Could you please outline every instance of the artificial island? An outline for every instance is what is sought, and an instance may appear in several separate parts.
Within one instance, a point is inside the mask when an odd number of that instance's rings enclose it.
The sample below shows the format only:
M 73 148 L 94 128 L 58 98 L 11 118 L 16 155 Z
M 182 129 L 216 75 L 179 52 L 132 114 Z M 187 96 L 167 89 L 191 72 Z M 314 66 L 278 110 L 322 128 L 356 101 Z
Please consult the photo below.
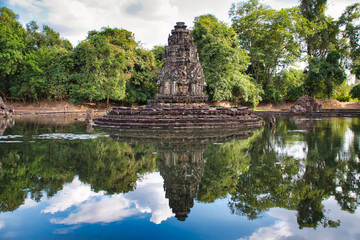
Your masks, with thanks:
M 209 97 L 202 91 L 206 85 L 203 70 L 200 64 L 196 47 L 193 42 L 193 38 L 184 22 L 177 22 L 168 39 L 168 46 L 165 47 L 164 59 L 164 63 L 158 75 L 158 82 L 159 92 L 154 99 L 149 101 L 147 106 L 135 108 L 129 107 L 115 107 L 104 116 L 94 120 L 94 125 L 101 127 L 111 127 L 123 129 L 132 128 L 171 129 L 221 128 L 228 127 L 232 128 L 243 127 L 258 127 L 264 124 L 252 111 L 246 107 L 212 107 L 205 103 Z

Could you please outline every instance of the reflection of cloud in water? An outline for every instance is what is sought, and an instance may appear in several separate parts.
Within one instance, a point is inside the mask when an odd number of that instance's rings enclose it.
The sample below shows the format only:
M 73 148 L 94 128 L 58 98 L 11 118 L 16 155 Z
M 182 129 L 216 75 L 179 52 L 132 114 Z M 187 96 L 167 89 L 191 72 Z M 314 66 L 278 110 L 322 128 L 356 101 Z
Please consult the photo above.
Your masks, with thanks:
M 81 225 L 76 225 L 69 227 L 65 228 L 55 229 L 53 233 L 56 234 L 70 234 L 68 233 L 73 232 L 73 230 L 75 230 L 81 227 L 79 226 Z
M 2 221 L 0 221 L 0 230 L 4 228 L 5 227 L 5 223 Z
M 103 195 L 103 193 L 95 193 L 91 191 L 90 185 L 81 183 L 77 178 L 70 184 L 64 187 L 64 190 L 49 200 L 50 205 L 42 212 L 49 212 L 54 213 L 60 211 L 64 211 L 74 205 L 78 207 L 65 218 L 55 218 L 51 219 L 51 223 L 60 224 L 68 224 L 66 225 L 85 223 L 108 223 L 116 221 L 120 221 L 125 218 L 137 215 L 143 213 L 152 213 L 150 221 L 158 224 L 165 220 L 173 215 L 170 208 L 163 189 L 163 180 L 159 173 L 153 173 L 144 176 L 142 180 L 137 183 L 137 187 L 135 191 L 125 194 Z
M 24 202 L 25 203 L 18 208 L 21 209 L 27 209 L 37 206 L 39 203 L 32 199 L 31 200 L 31 195 L 30 192 Z
M 299 160 L 306 159 L 307 157 L 308 147 L 306 142 L 304 141 L 290 141 L 284 146 L 282 146 L 275 143 L 275 147 L 274 148 L 277 153 L 281 156 L 291 156 Z M 340 155 L 338 155 L 338 158 L 343 157 L 349 155 L 350 148 L 353 143 L 354 137 L 354 135 L 353 131 L 348 128 L 345 133 L 344 135 L 344 139 Z M 289 132 L 308 132 L 305 130 L 289 130 Z
M 50 219 L 51 223 L 60 224 L 67 224 L 67 225 L 83 223 L 99 223 L 97 222 L 107 223 L 121 220 L 126 217 L 134 215 L 139 211 L 131 207 L 131 202 L 122 195 L 113 195 L 111 196 L 104 196 L 98 201 L 91 199 L 86 202 L 81 204 L 75 212 L 70 213 L 67 217 L 63 219 L 58 218 Z
M 353 131 L 348 128 L 345 133 L 344 136 L 344 140 L 342 149 L 345 153 L 350 151 L 350 147 L 352 144 L 354 139 L 354 135 Z
M 0 136 L 0 139 L 8 139 L 21 138 L 24 136 L 20 135 L 7 135 L 5 136 Z
M 275 145 L 275 151 L 281 156 L 291 156 L 298 160 L 303 159 L 305 159 L 307 155 L 307 148 L 308 148 L 306 143 L 302 141 L 292 141 L 292 142 L 284 146 Z
M 273 226 L 267 227 L 263 227 L 258 230 L 254 233 L 248 238 L 241 238 L 238 240 L 247 240 L 245 239 L 254 240 L 267 240 L 284 239 L 288 238 L 292 236 L 291 230 L 289 229 L 289 225 L 285 222 L 281 221 L 277 221 Z
M 98 196 L 104 195 L 104 192 L 95 193 L 91 189 L 91 185 L 82 183 L 76 175 L 73 181 L 74 182 L 64 185 L 63 190 L 61 191 L 53 197 L 49 199 L 49 206 L 45 208 L 42 212 L 45 213 L 50 213 L 55 214 L 53 213 L 64 211 L 73 206 L 79 206 L 79 205 L 93 197 Z
M 169 206 L 169 200 L 165 196 L 165 192 L 163 186 L 163 179 L 159 173 L 152 173 L 144 177 L 142 181 L 137 183 L 137 189 L 134 191 L 127 194 L 126 195 L 127 198 L 132 200 L 140 211 L 143 212 L 147 211 L 148 208 L 152 214 L 150 221 L 158 224 L 170 217 L 174 216 Z
M 288 130 L 288 132 L 295 132 L 306 133 L 309 131 L 305 130 Z
M 297 118 L 296 121 L 321 121 L 324 119 L 320 118 Z
M 20 140 L 13 140 L 11 139 L 23 138 L 23 136 L 21 135 L 7 135 L 5 136 L 0 136 L 0 143 L 20 143 L 24 142 Z M 3 140 L 4 139 L 6 140 Z
M 259 240 L 270 239 L 274 240 L 279 239 L 323 239 L 332 240 L 343 239 L 352 240 L 359 239 L 360 235 L 360 230 L 358 226 L 360 219 L 360 213 L 358 210 L 356 213 L 352 214 L 341 210 L 334 198 L 331 198 L 323 202 L 325 209 L 332 209 L 332 211 L 328 213 L 328 217 L 333 220 L 341 219 L 341 225 L 337 228 L 333 229 L 320 227 L 319 225 L 315 231 L 313 228 L 307 228 L 299 229 L 296 217 L 296 212 L 283 209 L 275 208 L 272 209 L 267 213 L 271 216 L 279 219 L 274 225 L 267 227 L 261 227 L 249 237 L 239 239 L 244 240 Z
M 54 139 L 73 140 L 82 140 L 95 139 L 101 137 L 109 137 L 109 135 L 101 134 L 81 134 L 63 133 L 53 133 L 51 134 L 43 134 L 35 136 L 32 137 L 35 139 Z

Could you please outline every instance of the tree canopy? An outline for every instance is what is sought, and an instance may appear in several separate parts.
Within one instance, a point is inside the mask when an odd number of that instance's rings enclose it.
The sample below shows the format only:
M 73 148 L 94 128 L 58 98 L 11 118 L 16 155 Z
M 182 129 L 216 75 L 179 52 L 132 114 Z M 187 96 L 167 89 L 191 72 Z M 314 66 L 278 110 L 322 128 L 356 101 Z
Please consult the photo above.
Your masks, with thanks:
M 212 15 L 203 15 L 196 18 L 193 30 L 191 32 L 197 47 L 200 61 L 204 70 L 205 77 L 208 87 L 207 87 L 210 98 L 214 101 L 226 100 L 246 105 L 256 106 L 260 99 L 259 94 L 261 90 L 253 81 L 251 77 L 245 74 L 248 64 L 249 58 L 245 50 L 241 49 L 237 43 L 235 31 Z
M 249 73 L 253 76 L 256 81 L 264 87 L 269 84 L 273 84 L 273 78 L 279 69 L 285 68 L 298 60 L 300 56 L 300 44 L 298 38 L 298 24 L 300 17 L 298 8 L 284 9 L 277 11 L 261 3 L 257 0 L 248 0 L 250 1 L 233 4 L 230 10 L 230 15 L 232 19 L 232 25 L 237 34 L 240 46 L 249 53 L 250 59 Z
M 298 7 L 275 10 L 258 0 L 248 0 L 233 4 L 229 11 L 232 23 L 230 27 L 213 15 L 207 14 L 195 17 L 192 32 L 207 84 L 206 91 L 212 101 L 229 101 L 236 104 L 255 106 L 261 101 L 267 102 L 292 101 L 305 94 L 323 98 L 333 97 L 342 100 L 357 96 L 349 93 L 347 70 L 360 79 L 360 23 L 360 3 L 349 5 L 337 20 L 327 16 L 325 11 L 327 0 L 301 0 Z M 57 32 L 48 25 L 38 26 L 35 20 L 30 22 L 24 27 L 19 23 L 17 14 L 3 6 L 0 11 L 0 94 L 4 100 L 27 101 L 41 101 L 70 100 L 74 102 L 93 101 L 100 101 L 144 104 L 157 93 L 157 74 L 163 63 L 164 46 L 154 46 L 152 50 L 143 49 L 132 32 L 125 29 L 104 27 L 100 30 L 89 30 L 87 38 L 74 47 Z M 295 70 L 296 66 L 300 62 L 306 63 L 306 68 Z

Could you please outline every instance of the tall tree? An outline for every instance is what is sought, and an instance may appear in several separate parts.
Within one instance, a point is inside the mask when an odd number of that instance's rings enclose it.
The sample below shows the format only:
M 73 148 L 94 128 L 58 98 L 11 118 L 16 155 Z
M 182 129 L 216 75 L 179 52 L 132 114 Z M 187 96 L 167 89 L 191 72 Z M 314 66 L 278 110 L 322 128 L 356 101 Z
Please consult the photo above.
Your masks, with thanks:
M 155 57 L 156 63 L 157 68 L 160 69 L 162 67 L 163 63 L 164 47 L 165 46 L 163 46 L 157 45 L 159 46 L 154 46 L 152 50 L 151 50 L 153 53 Z
M 12 96 L 23 100 L 24 101 L 36 101 L 44 99 L 51 100 L 53 99 L 60 100 L 66 99 L 68 94 L 69 76 L 70 75 L 69 68 L 71 65 L 71 54 L 72 46 L 68 40 L 63 40 L 58 33 L 48 26 L 44 24 L 42 31 L 39 31 L 39 26 L 33 21 L 27 24 L 26 50 L 23 62 L 22 71 L 17 74 L 13 79 L 10 89 Z
M 348 66 L 351 70 L 352 73 L 356 75 L 357 79 L 360 79 L 360 26 L 359 22 L 360 16 L 360 3 L 356 3 L 347 7 L 346 9 L 339 19 L 337 24 L 339 29 L 343 29 L 342 33 L 342 37 L 346 39 L 346 46 L 348 50 L 349 66 Z
M 303 29 L 302 34 L 305 39 L 307 49 L 306 51 L 308 56 L 315 57 L 324 57 L 326 53 L 327 47 L 329 43 L 329 32 L 331 20 L 325 16 L 325 12 L 327 0 L 301 0 L 300 5 L 300 11 L 303 17 Z
M 329 99 L 334 91 L 335 86 L 341 85 L 346 79 L 346 75 L 344 70 L 340 64 L 340 55 L 337 51 L 333 51 L 328 54 L 326 58 L 312 58 L 306 71 L 307 75 L 305 82 L 305 87 L 308 93 L 313 96 L 317 94 L 325 94 Z
M 261 84 L 265 89 L 268 84 L 273 84 L 273 78 L 278 71 L 285 68 L 299 59 L 300 55 L 300 44 L 298 36 L 298 31 L 300 15 L 298 8 L 284 9 L 277 11 L 265 5 L 261 4 L 259 0 L 248 0 L 250 1 L 233 4 L 229 12 L 232 19 L 232 25 L 237 34 L 240 46 L 248 52 L 250 56 L 250 64 L 249 71 L 256 80 L 257 83 Z
M 152 99 L 157 91 L 156 81 L 157 83 L 157 75 L 159 68 L 158 66 L 159 62 L 155 58 L 153 51 L 137 48 L 139 49 L 135 49 L 133 59 L 133 67 L 131 71 L 131 78 L 127 80 L 126 87 L 126 97 L 125 101 L 135 103 L 146 103 L 148 99 Z
M 249 62 L 249 58 L 245 50 L 241 49 L 238 45 L 234 29 L 221 22 L 213 15 L 203 15 L 195 18 L 195 24 L 191 33 L 194 38 L 195 45 L 197 46 L 200 61 L 204 70 L 205 78 L 208 86 L 207 88 L 209 96 L 213 101 L 226 100 L 235 102 L 241 104 L 256 106 L 260 99 L 259 94 L 261 90 L 257 85 L 253 83 L 251 78 L 244 73 L 247 68 Z
M 26 46 L 26 33 L 24 29 L 18 21 L 17 22 L 18 17 L 15 13 L 6 7 L 2 7 L 0 10 L 0 88 L 1 94 L 5 101 L 7 97 L 10 93 L 9 89 L 10 89 L 12 78 L 21 70 L 24 59 L 24 57 Z
M 124 29 L 110 28 L 103 28 L 100 32 L 94 31 L 90 31 L 86 40 L 82 41 L 74 50 L 74 73 L 72 76 L 73 83 L 71 89 L 71 98 L 78 100 L 94 100 L 98 101 L 106 99 L 108 106 L 110 99 L 115 100 L 122 100 L 125 96 L 125 90 L 126 80 L 131 77 L 130 71 L 134 63 L 130 61 L 135 47 L 137 46 L 132 33 Z
M 306 72 L 305 88 L 310 95 L 314 95 L 331 98 L 335 88 L 345 82 L 346 78 L 345 70 L 346 66 L 346 59 L 354 49 L 349 49 L 349 41 L 355 43 L 347 35 L 354 35 L 351 29 L 353 29 L 352 21 L 356 15 L 352 15 L 354 9 L 350 10 L 348 8 L 345 15 L 344 13 L 338 22 L 325 15 L 325 11 L 327 0 L 302 0 L 300 4 L 301 15 L 303 16 L 301 33 L 306 44 L 306 51 L 308 59 L 308 66 Z M 342 27 L 346 25 L 349 27 L 342 35 Z M 354 47 L 356 44 L 352 44 Z

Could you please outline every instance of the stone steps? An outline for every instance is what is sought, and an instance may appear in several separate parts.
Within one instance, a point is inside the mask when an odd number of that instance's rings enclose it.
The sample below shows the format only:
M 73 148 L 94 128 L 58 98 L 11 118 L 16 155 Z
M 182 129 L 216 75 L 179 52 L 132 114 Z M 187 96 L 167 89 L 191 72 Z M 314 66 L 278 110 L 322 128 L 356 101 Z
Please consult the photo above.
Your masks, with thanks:
M 241 127 L 254 127 L 258 126 L 259 127 L 263 125 L 257 122 L 255 123 L 245 122 L 240 124 L 236 122 L 226 123 L 209 124 L 199 123 L 149 123 L 145 124 L 141 123 L 118 123 L 114 122 L 102 123 L 99 122 L 95 124 L 98 126 L 105 127 L 126 128 L 150 128 L 154 129 L 173 128 L 213 128 L 234 127 L 232 128 Z
M 192 107 L 191 106 L 179 107 L 157 106 L 133 109 L 133 108 L 117 107 L 108 112 L 108 115 L 95 119 L 94 124 L 101 127 L 130 128 L 148 128 L 152 129 L 171 128 L 212 128 L 245 127 L 256 127 L 261 126 L 265 123 L 257 117 L 251 109 L 250 111 L 247 107 L 229 108 L 211 108 L 207 105 Z

